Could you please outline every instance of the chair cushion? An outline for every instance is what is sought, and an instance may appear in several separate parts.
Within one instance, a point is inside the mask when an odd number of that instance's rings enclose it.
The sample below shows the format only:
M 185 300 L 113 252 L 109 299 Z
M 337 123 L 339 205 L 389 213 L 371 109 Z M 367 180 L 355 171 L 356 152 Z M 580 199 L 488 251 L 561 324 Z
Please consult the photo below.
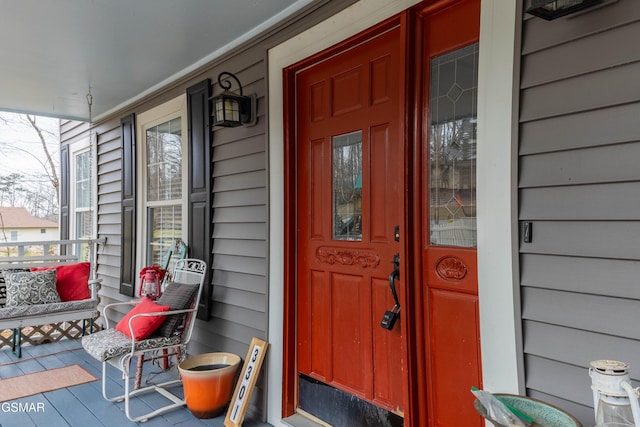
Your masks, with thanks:
M 103 330 L 90 335 L 86 335 L 82 337 L 82 346 L 91 356 L 98 360 L 103 362 L 131 351 L 131 339 L 118 330 L 112 328 Z M 155 337 L 138 341 L 134 345 L 135 351 L 148 350 L 173 346 L 181 344 L 180 337 Z
M 90 276 L 90 262 L 81 262 L 79 263 L 62 265 L 58 266 L 48 267 L 31 268 L 31 271 L 35 271 L 56 270 L 57 274 L 56 283 L 56 288 L 62 302 L 90 299 L 91 295 L 88 283 Z
M 121 332 L 130 338 L 132 338 L 129 326 L 129 321 L 135 314 L 144 314 L 158 312 L 165 312 L 170 310 L 170 307 L 166 305 L 160 305 L 149 299 L 144 298 L 129 311 L 116 326 L 115 329 Z M 157 315 L 159 316 L 143 316 L 135 318 L 132 323 L 133 332 L 137 341 L 147 338 L 160 326 L 167 316 Z
M 56 280 L 56 270 L 36 272 L 12 272 L 5 277 L 7 298 L 6 303 L 6 307 L 25 305 L 43 304 L 60 302 L 60 298 L 55 286 Z
M 161 305 L 167 305 L 171 307 L 171 310 L 179 310 L 191 308 L 195 298 L 198 289 L 198 285 L 181 284 L 170 282 L 167 286 L 165 290 L 157 301 Z M 184 323 L 185 313 L 168 316 L 166 319 L 156 331 L 155 335 L 167 337 L 171 336 L 179 332 L 179 327 Z
M 0 320 L 9 319 L 15 319 L 25 317 L 31 317 L 35 316 L 80 311 L 95 310 L 97 314 L 97 302 L 94 298 L 89 300 L 62 302 L 43 304 L 13 306 L 0 308 Z

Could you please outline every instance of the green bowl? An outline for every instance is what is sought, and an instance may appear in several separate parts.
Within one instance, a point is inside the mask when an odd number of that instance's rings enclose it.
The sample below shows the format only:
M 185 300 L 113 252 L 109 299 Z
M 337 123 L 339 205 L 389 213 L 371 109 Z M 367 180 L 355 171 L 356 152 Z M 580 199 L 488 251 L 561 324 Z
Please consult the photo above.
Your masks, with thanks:
M 582 427 L 581 423 L 574 417 L 562 410 L 554 406 L 544 402 L 528 397 L 506 394 L 495 394 L 495 396 L 499 396 L 501 400 L 511 405 L 524 414 L 532 418 L 534 422 L 530 427 Z M 478 413 L 498 427 L 509 427 L 500 424 L 488 417 L 485 408 L 476 399 L 474 406 Z

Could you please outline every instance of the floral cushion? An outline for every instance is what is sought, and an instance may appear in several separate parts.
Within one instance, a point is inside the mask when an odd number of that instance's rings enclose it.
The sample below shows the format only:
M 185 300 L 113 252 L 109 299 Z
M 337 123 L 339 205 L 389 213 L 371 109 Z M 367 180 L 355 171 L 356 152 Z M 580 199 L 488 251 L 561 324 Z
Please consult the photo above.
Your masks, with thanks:
M 97 313 L 97 300 L 84 300 L 82 301 L 61 302 L 45 304 L 27 305 L 12 306 L 0 308 L 0 320 L 47 314 L 52 314 L 64 312 L 80 311 L 82 310 L 95 309 Z
M 56 288 L 56 270 L 49 270 L 40 272 L 12 272 L 5 277 L 6 285 L 6 307 L 25 305 L 43 304 L 60 302 L 60 298 Z
M 131 351 L 131 339 L 121 332 L 114 329 L 106 329 L 90 335 L 86 335 L 82 337 L 82 346 L 91 356 L 102 362 L 124 354 Z M 181 345 L 180 337 L 152 337 L 147 339 L 135 342 L 135 351 L 146 350 L 168 346 Z

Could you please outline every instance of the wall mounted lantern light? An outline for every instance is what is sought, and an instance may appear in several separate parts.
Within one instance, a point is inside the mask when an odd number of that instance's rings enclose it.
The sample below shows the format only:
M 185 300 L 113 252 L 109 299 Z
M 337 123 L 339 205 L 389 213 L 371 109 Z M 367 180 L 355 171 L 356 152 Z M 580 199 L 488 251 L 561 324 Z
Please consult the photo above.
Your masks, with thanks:
M 218 83 L 224 92 L 212 98 L 214 117 L 213 125 L 225 127 L 250 126 L 256 124 L 256 98 L 255 94 L 244 96 L 242 86 L 239 80 L 234 74 L 227 72 L 221 72 L 218 76 Z M 230 91 L 232 85 L 230 79 L 234 79 L 239 89 L 239 94 Z
M 577 12 L 578 12 L 601 3 L 605 0 L 526 0 L 528 5 L 525 11 L 530 14 L 547 20 L 551 20 Z

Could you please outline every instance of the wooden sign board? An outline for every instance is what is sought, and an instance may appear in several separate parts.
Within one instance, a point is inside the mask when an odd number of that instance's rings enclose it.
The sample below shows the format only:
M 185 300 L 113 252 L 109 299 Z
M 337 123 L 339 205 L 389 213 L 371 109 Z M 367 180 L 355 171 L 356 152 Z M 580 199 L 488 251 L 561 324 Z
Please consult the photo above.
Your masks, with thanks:
M 247 356 L 245 359 L 240 378 L 238 379 L 231 403 L 228 409 L 224 423 L 225 427 L 237 427 L 241 426 L 245 415 L 247 411 L 251 395 L 255 386 L 267 349 L 268 343 L 259 339 L 254 337 L 251 342 Z

